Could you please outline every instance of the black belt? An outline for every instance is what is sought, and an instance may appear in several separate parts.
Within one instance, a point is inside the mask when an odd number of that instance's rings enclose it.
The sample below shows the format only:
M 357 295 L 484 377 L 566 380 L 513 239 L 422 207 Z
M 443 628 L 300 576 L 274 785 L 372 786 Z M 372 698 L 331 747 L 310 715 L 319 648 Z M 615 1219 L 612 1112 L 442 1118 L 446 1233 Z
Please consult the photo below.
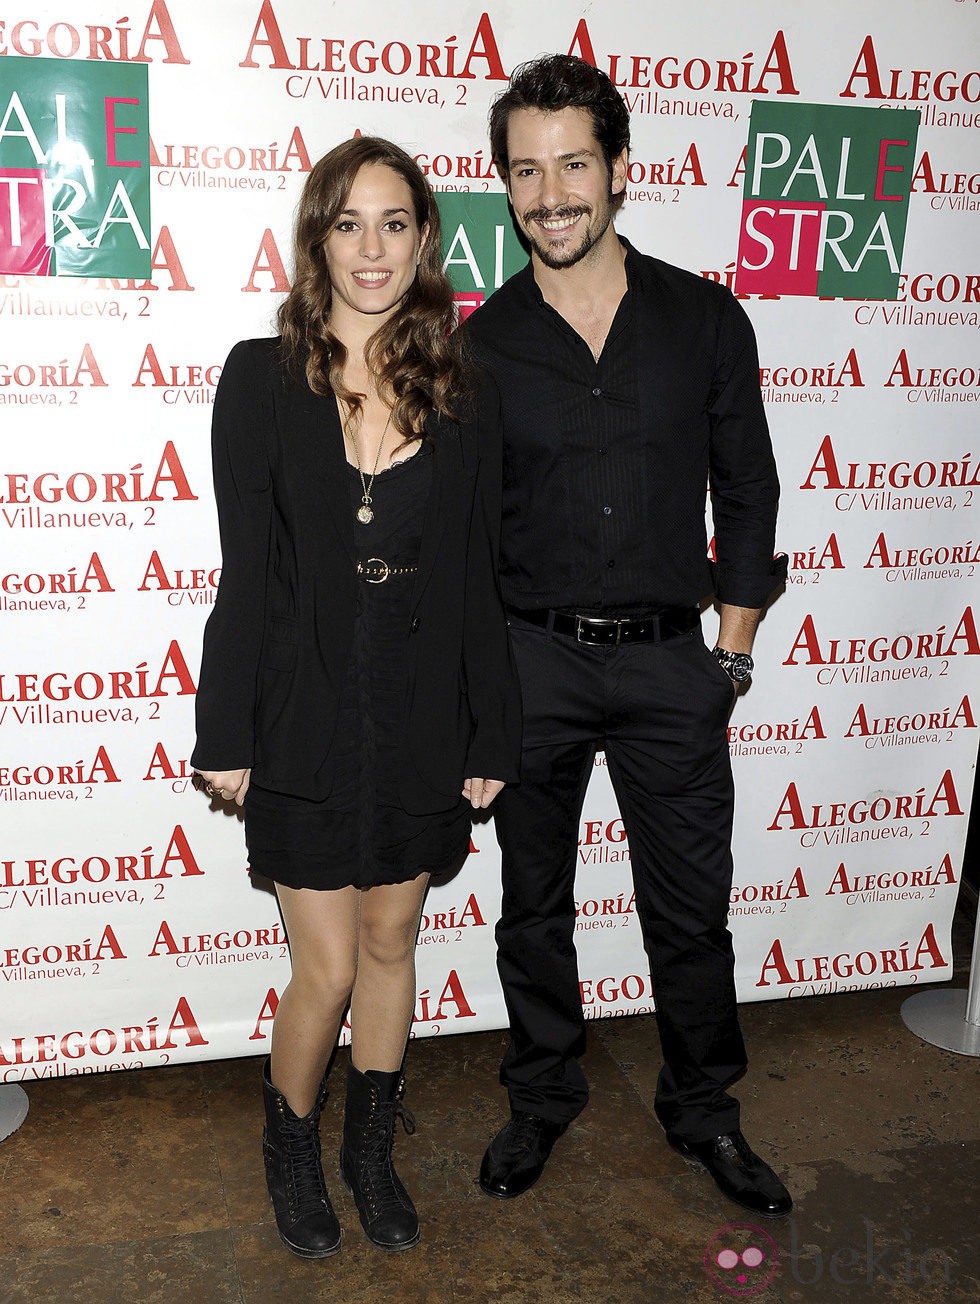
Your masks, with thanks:
M 666 607 L 641 618 L 621 618 L 601 617 L 543 609 L 531 610 L 509 609 L 513 616 L 557 633 L 574 637 L 578 642 L 591 645 L 610 646 L 641 642 L 658 642 L 689 632 L 700 623 L 700 611 L 698 607 Z

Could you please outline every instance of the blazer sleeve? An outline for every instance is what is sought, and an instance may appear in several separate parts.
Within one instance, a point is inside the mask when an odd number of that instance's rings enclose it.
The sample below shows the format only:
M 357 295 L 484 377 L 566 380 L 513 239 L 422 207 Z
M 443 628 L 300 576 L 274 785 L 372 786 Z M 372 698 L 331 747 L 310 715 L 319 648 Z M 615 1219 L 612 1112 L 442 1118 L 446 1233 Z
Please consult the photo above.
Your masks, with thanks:
M 470 709 L 475 723 L 464 769 L 465 777 L 479 777 L 515 782 L 519 776 L 522 725 L 520 687 L 512 655 L 497 573 L 501 519 L 503 439 L 499 395 L 493 380 L 484 375 L 476 415 L 479 460 L 474 505 L 469 534 L 463 640 L 463 661 Z
M 267 441 L 274 419 L 269 358 L 258 356 L 257 342 L 242 341 L 233 348 L 224 367 L 216 391 L 212 425 L 213 477 L 222 556 L 222 570 L 215 603 L 206 625 L 196 705 L 197 741 L 190 762 L 197 769 L 226 770 L 251 767 L 254 760 L 254 728 L 256 687 L 265 616 L 265 593 L 272 510 L 272 483 Z

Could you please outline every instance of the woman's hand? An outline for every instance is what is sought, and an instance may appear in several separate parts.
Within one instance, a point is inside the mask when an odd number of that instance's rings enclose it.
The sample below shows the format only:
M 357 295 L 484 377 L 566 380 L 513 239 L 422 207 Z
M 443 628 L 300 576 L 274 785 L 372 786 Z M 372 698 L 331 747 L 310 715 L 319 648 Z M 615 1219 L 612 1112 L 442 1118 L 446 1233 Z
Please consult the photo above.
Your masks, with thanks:
M 250 768 L 227 771 L 214 771 L 200 770 L 196 771 L 202 781 L 203 791 L 210 797 L 218 797 L 224 800 L 232 800 L 242 807 L 249 786 L 250 776 Z
M 463 785 L 462 794 L 470 803 L 474 809 L 486 809 L 506 785 L 503 781 L 473 777 L 465 780 Z

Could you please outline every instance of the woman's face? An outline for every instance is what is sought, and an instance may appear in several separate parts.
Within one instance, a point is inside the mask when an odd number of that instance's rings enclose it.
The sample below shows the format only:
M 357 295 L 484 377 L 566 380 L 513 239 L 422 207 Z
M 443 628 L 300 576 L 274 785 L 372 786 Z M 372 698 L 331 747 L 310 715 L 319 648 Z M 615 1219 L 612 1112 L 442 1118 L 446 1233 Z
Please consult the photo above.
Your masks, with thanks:
M 419 230 L 410 188 L 400 175 L 383 163 L 363 164 L 356 176 L 345 206 L 323 241 L 333 296 L 330 318 L 336 326 L 351 314 L 372 316 L 372 331 L 395 311 L 415 279 L 420 251 L 428 233 L 428 225 Z

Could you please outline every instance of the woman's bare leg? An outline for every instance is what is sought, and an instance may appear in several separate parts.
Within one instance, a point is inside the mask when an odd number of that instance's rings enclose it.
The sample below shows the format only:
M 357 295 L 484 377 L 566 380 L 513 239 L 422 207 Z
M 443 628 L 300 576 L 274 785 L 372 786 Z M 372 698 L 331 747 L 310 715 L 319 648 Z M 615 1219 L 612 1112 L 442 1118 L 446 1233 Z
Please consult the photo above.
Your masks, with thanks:
M 289 942 L 292 969 L 290 981 L 280 999 L 273 1027 L 270 1075 L 273 1085 L 283 1094 L 296 1116 L 304 1117 L 314 1105 L 357 974 L 358 934 L 362 893 L 353 886 L 331 891 L 292 889 L 277 884 L 277 893 Z
M 351 1003 L 352 1063 L 361 1072 L 372 1070 L 395 1072 L 401 1068 L 416 1001 L 416 942 L 422 906 L 430 875 L 424 874 L 410 882 L 372 887 L 361 891 L 356 972 Z

